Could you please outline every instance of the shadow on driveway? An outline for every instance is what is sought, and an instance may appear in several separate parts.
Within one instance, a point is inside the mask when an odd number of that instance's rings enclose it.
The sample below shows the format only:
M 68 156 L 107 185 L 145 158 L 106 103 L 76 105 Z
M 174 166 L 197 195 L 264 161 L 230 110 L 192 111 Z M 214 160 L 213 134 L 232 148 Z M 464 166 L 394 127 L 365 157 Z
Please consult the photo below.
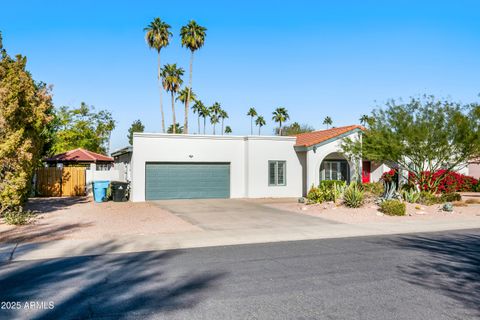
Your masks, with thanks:
M 412 284 L 426 288 L 442 292 L 445 296 L 449 297 L 459 302 L 476 314 L 480 315 L 480 235 L 476 233 L 459 234 L 451 233 L 449 235 L 435 234 L 420 236 L 402 236 L 391 242 L 397 248 L 413 250 L 425 257 L 414 264 L 409 265 L 399 266 L 398 268 L 404 280 Z
M 37 213 L 47 213 L 68 208 L 76 204 L 87 203 L 91 201 L 88 197 L 51 197 L 49 198 L 38 197 L 34 198 L 29 198 L 26 204 L 26 209 L 31 210 Z
M 110 254 L 24 262 L 14 262 L 2 265 L 0 271 L 0 301 L 43 301 L 47 305 L 51 300 L 54 304 L 54 308 L 45 310 L 0 310 L 3 318 L 54 319 L 83 319 L 95 317 L 105 317 L 118 319 L 155 313 L 161 313 L 176 309 L 191 308 L 200 302 L 203 290 L 214 287 L 224 277 L 225 273 L 213 272 L 197 272 L 193 270 L 187 274 L 179 272 L 168 263 L 182 251 L 157 251 L 127 254 Z M 104 252 L 113 251 L 115 246 L 107 242 L 101 246 Z

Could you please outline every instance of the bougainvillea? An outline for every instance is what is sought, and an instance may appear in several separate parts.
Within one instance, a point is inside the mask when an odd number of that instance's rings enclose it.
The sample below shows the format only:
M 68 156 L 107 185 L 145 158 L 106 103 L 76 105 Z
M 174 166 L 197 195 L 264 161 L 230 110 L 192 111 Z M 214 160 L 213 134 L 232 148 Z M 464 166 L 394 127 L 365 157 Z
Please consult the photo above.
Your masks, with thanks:
M 390 183 L 394 181 L 397 173 L 396 169 L 392 169 L 387 172 L 384 172 L 382 175 L 381 180 L 385 182 L 386 183 Z
M 463 192 L 475 191 L 475 187 L 479 182 L 478 180 L 470 176 L 467 176 L 453 171 L 439 170 L 433 173 L 428 171 L 422 172 L 422 176 L 420 181 L 415 181 L 417 180 L 411 172 L 409 175 L 409 181 L 418 185 L 421 191 L 428 191 L 440 193 Z

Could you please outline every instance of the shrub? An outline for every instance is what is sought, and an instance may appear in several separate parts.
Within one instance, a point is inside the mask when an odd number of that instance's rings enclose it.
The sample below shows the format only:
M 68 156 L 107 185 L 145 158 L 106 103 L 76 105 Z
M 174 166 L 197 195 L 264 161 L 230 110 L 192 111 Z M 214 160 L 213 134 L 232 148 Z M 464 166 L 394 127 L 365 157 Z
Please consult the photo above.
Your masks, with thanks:
M 365 183 L 361 185 L 363 191 L 364 191 L 376 196 L 380 196 L 383 194 L 384 190 L 383 183 L 381 182 L 374 182 L 372 183 Z
M 388 183 L 395 182 L 397 174 L 397 171 L 394 169 L 392 169 L 387 172 L 384 172 L 381 177 L 381 180 L 386 183 Z
M 380 204 L 380 209 L 384 214 L 392 216 L 404 216 L 406 213 L 406 205 L 398 200 L 386 200 Z
M 343 196 L 344 203 L 347 207 L 356 208 L 360 207 L 363 203 L 364 199 L 364 193 L 356 183 L 351 183 L 345 190 Z
M 34 216 L 34 214 L 30 211 L 25 211 L 20 207 L 19 209 L 11 210 L 9 210 L 3 213 L 3 216 L 5 223 L 12 225 L 23 225 L 27 224 L 31 222 Z
M 422 172 L 421 181 L 416 181 L 415 177 L 411 174 L 409 174 L 409 179 L 411 183 L 417 184 L 422 191 L 438 192 L 442 193 L 465 192 L 469 192 L 476 191 L 479 181 L 472 177 L 468 176 L 452 171 L 447 172 L 446 170 L 439 170 L 433 173 L 428 171 Z M 439 183 L 437 187 L 435 187 L 435 183 Z
M 420 193 L 413 189 L 409 189 L 411 190 L 403 190 L 402 193 L 402 197 L 406 202 L 411 203 L 415 203 L 419 200 L 420 196 Z
M 337 180 L 321 180 L 320 183 L 319 187 L 322 188 L 320 187 L 330 188 L 334 188 L 335 185 L 339 185 L 344 186 L 346 185 L 346 182 L 345 181 Z
M 461 195 L 458 193 L 446 193 L 441 195 L 440 200 L 443 202 L 450 202 L 461 201 Z
M 418 201 L 418 203 L 425 205 L 433 205 L 439 203 L 439 199 L 434 193 L 427 191 L 421 191 L 420 194 Z
M 309 203 L 320 203 L 324 201 L 325 201 L 324 196 L 324 195 L 320 190 L 320 189 L 316 187 L 312 187 L 309 191 L 307 195 L 308 204 Z

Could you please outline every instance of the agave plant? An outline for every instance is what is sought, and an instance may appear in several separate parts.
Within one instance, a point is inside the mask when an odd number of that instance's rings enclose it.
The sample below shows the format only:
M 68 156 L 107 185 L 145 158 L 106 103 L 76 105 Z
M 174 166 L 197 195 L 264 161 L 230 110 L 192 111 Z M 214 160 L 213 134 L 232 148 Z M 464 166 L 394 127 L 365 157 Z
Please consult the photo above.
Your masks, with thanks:
M 419 199 L 421 194 L 414 189 L 410 189 L 412 190 L 403 190 L 402 193 L 402 197 L 406 202 L 411 203 L 416 203 Z
M 352 182 L 349 186 L 344 189 L 343 197 L 344 203 L 347 207 L 356 208 L 361 207 L 364 201 L 364 193 L 355 182 Z
M 395 182 L 387 182 L 389 183 L 384 183 L 384 192 L 382 196 L 378 198 L 375 202 L 378 204 L 388 200 L 401 200 L 402 196 L 396 191 L 396 186 Z

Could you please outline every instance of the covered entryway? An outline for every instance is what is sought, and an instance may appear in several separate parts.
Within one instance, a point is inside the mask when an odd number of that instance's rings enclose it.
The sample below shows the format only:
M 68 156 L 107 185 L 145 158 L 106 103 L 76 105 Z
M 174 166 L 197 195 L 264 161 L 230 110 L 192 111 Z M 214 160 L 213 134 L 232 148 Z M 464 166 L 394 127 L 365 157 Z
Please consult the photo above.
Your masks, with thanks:
M 348 162 L 341 153 L 336 152 L 330 154 L 325 157 L 321 164 L 319 173 L 320 181 L 325 180 L 337 180 L 346 181 L 348 184 L 350 181 L 350 166 Z
M 145 179 L 146 187 L 145 200 L 181 199 L 223 198 L 230 198 L 230 163 L 180 163 L 174 162 L 164 163 L 150 163 L 146 162 Z

